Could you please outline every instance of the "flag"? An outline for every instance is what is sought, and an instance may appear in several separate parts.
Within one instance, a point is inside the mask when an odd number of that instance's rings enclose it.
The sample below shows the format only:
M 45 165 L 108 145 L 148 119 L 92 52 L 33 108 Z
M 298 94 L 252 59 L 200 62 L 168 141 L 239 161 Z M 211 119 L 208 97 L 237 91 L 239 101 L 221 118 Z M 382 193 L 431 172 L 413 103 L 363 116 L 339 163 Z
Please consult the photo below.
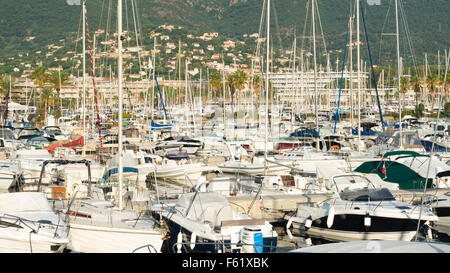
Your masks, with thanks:
M 381 171 L 385 176 L 386 179 L 386 169 L 385 164 L 383 161 L 383 166 Z
M 261 194 L 260 196 L 259 201 L 261 208 L 263 205 L 263 198 Z

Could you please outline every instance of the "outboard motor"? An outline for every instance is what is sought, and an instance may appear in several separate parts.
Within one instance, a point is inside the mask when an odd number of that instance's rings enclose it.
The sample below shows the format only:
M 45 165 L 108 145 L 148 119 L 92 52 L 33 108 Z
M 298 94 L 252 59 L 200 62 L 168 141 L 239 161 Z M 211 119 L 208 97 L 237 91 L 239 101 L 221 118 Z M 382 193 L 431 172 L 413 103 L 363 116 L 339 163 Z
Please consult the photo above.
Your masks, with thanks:
M 262 232 L 260 227 L 256 226 L 245 226 L 243 229 L 242 234 L 242 238 L 241 242 L 244 244 L 241 251 L 243 253 L 262 253 L 263 251 L 263 237 Z

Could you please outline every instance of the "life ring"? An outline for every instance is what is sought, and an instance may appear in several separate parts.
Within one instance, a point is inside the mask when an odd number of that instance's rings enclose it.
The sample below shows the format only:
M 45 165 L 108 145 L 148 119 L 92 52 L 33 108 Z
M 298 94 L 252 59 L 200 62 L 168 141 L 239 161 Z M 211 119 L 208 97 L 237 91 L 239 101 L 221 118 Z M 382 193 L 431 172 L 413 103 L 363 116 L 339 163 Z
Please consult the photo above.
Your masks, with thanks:
M 79 186 L 80 188 L 80 184 L 78 183 L 74 183 L 71 188 L 72 192 L 76 192 L 75 191 Z
M 340 149 L 339 145 L 334 145 L 329 148 L 332 150 L 336 150 Z

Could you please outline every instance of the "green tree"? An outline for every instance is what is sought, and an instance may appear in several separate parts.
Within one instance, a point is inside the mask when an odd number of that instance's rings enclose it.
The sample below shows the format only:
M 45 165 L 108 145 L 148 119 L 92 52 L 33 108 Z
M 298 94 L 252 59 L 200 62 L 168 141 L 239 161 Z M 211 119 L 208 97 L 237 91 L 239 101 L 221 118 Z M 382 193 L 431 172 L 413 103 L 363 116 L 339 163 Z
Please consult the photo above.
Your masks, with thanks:
M 416 105 L 418 104 L 418 99 L 420 96 L 421 92 L 421 88 L 420 84 L 421 82 L 420 78 L 416 75 L 414 75 L 411 79 L 411 81 L 410 81 L 415 93 L 415 97 Z
M 46 74 L 46 70 L 44 67 L 40 66 L 35 68 L 34 67 L 31 77 L 34 81 L 34 84 L 38 86 L 39 88 L 39 92 L 42 92 L 43 87 L 44 87 L 47 82 L 48 78 L 48 75 Z M 42 103 L 42 97 L 40 97 L 40 100 L 39 105 L 43 104 Z M 42 117 L 41 117 L 37 119 L 42 121 Z
M 209 87 L 210 85 L 214 94 L 214 97 L 217 97 L 217 93 L 221 86 L 222 82 L 221 78 L 219 73 L 215 72 L 216 73 L 211 74 L 209 81 Z
M 408 90 L 409 86 L 409 81 L 408 77 L 401 77 L 400 82 L 400 87 L 402 94 L 406 94 Z
M 10 79 L 9 76 L 6 75 L 0 79 L 0 102 L 2 102 L 3 98 L 7 96 L 10 90 L 10 86 L 12 88 L 13 83 L 10 83 Z
M 446 118 L 450 116 L 450 102 L 446 102 L 448 103 L 445 103 L 444 108 L 444 113 Z
M 57 96 L 56 100 L 56 110 L 55 117 L 58 118 L 61 116 L 60 94 L 60 91 L 63 85 L 65 85 L 69 79 L 68 73 L 64 71 L 57 71 L 55 70 L 51 72 L 51 73 L 48 77 L 48 81 L 56 91 Z
M 435 90 L 437 86 L 439 83 L 439 79 L 437 75 L 435 74 L 429 74 L 426 80 L 427 87 L 429 91 L 429 95 L 431 96 L 432 106 L 431 108 L 433 112 L 435 100 Z
M 47 110 L 50 108 L 48 107 L 53 105 L 53 93 L 52 89 L 48 87 L 44 87 L 41 92 L 41 99 L 42 105 L 37 110 L 37 122 L 40 123 L 45 122 L 47 115 Z
M 423 104 L 422 103 L 415 106 L 414 115 L 416 118 L 420 118 L 424 116 L 424 112 L 425 108 Z
M 227 78 L 227 84 L 230 89 L 232 104 L 234 104 L 234 96 L 236 92 L 242 90 L 245 86 L 248 80 L 248 78 L 247 74 L 243 71 L 239 69 L 235 72 L 236 73 L 230 74 Z

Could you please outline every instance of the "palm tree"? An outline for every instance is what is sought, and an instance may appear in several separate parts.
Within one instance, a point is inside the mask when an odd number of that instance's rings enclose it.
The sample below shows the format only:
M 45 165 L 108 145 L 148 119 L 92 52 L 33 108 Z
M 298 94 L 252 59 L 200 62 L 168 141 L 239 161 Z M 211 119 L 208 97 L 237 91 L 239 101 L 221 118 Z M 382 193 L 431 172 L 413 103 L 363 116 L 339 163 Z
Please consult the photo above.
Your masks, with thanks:
M 226 83 L 229 88 L 230 92 L 231 99 L 232 103 L 233 106 L 234 104 L 234 96 L 236 89 L 236 85 L 235 74 L 231 74 L 227 76 Z
M 258 75 L 253 75 L 252 86 L 254 94 L 255 94 L 257 105 L 259 105 L 259 94 L 262 86 L 261 77 Z
M 44 86 L 47 81 L 48 77 L 48 76 L 44 67 L 40 66 L 35 68 L 34 69 L 31 76 L 34 81 L 34 84 L 38 85 L 41 89 Z
M 55 71 L 52 71 L 48 78 L 48 82 L 50 82 L 52 86 L 56 91 L 57 97 L 57 101 L 56 105 L 57 107 L 55 115 L 58 119 L 61 115 L 60 94 L 60 91 L 62 87 L 69 79 L 68 73 L 64 71 L 59 71 L 53 70 Z
M 247 74 L 243 71 L 239 69 L 234 73 L 232 74 L 227 77 L 227 83 L 230 89 L 230 90 L 232 101 L 233 104 L 233 97 L 236 92 L 242 90 L 245 86 L 248 80 L 248 78 Z
M 403 95 L 407 93 L 409 86 L 409 81 L 407 77 L 401 77 L 400 82 L 400 88 Z
M 0 79 L 0 102 L 2 102 L 3 97 L 5 97 L 7 96 L 9 91 L 10 91 L 10 81 L 9 76 L 7 76 L 5 75 L 4 77 Z
M 444 100 L 447 101 L 448 94 L 450 90 L 450 77 L 447 77 L 446 79 L 445 86 L 445 90 L 443 90 L 444 96 Z M 439 79 L 439 84 L 443 89 L 444 85 L 444 79 L 445 75 L 443 74 L 442 73 Z
M 209 84 L 212 88 L 214 94 L 217 98 L 217 93 L 221 86 L 222 81 L 220 76 L 218 72 L 211 74 L 209 81 Z
M 407 93 L 409 86 L 409 81 L 407 77 L 401 77 L 400 80 L 400 91 L 402 94 L 402 99 L 404 99 L 406 93 Z
M 49 106 L 53 105 L 53 92 L 51 88 L 47 87 L 44 87 L 41 93 L 41 98 L 42 102 L 44 105 L 44 107 L 40 107 L 40 119 L 38 120 L 42 121 L 42 111 L 44 111 L 43 116 L 43 118 L 44 122 L 45 122 L 47 114 L 47 110 Z
M 426 80 L 427 87 L 431 96 L 432 103 L 432 107 L 431 108 L 433 112 L 435 100 L 435 93 L 436 85 L 438 84 L 439 80 L 437 75 L 435 74 L 429 74 Z
M 40 92 L 42 92 L 42 89 L 46 83 L 48 79 L 48 75 L 46 74 L 46 70 L 44 67 L 40 66 L 35 68 L 34 69 L 31 76 L 34 81 L 34 84 L 39 86 Z M 40 100 L 39 105 L 43 104 L 42 103 L 42 97 L 40 97 Z M 39 118 L 42 119 L 42 118 L 43 117 Z
M 3 106 L 5 104 L 6 105 L 8 95 L 10 91 L 11 85 L 9 76 L 7 76 L 5 75 L 4 77 L 0 79 L 0 105 L 2 105 Z M 0 114 L 3 116 L 6 125 L 7 114 L 8 116 L 7 110 L 7 106 L 6 106 L 4 108 L 4 110 L 2 106 L 2 110 Z M 3 103 L 3 97 L 5 98 L 5 102 L 4 104 Z
M 240 91 L 244 88 L 248 80 L 248 75 L 243 71 L 239 69 L 233 74 L 235 74 L 235 78 L 234 78 L 236 86 L 236 89 Z
M 418 99 L 420 95 L 421 91 L 421 87 L 420 85 L 421 81 L 419 77 L 416 75 L 414 75 L 411 79 L 411 83 L 415 93 L 415 97 L 416 105 L 418 105 Z

